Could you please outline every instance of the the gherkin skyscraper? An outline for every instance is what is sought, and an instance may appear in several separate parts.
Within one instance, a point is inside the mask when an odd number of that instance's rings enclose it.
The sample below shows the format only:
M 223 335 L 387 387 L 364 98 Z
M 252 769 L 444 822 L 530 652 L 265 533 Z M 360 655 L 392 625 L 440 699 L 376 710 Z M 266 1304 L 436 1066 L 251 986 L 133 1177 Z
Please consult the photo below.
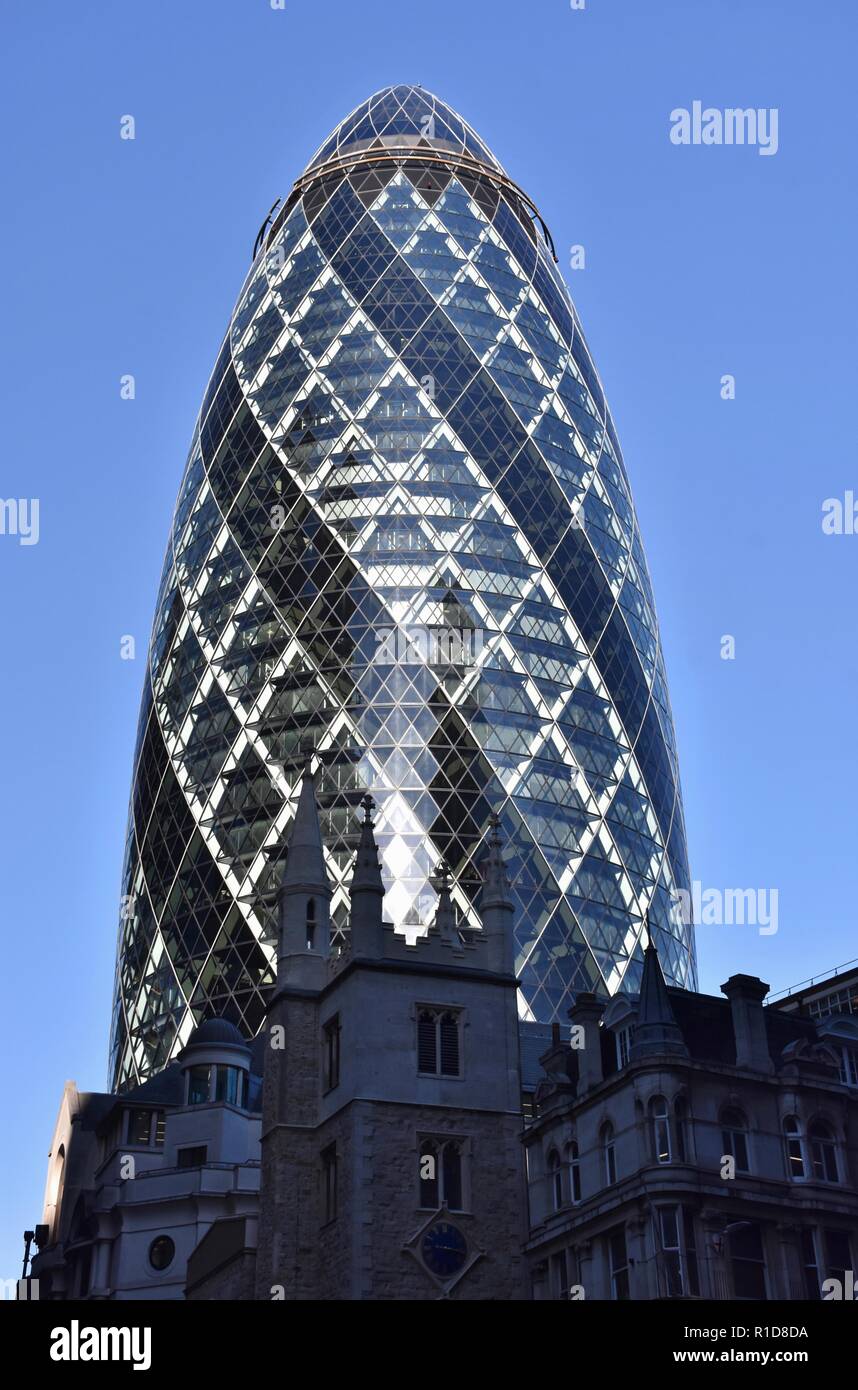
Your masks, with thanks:
M 322 147 L 262 231 L 202 404 L 176 506 L 155 617 L 134 767 L 120 928 L 111 1063 L 117 1088 L 164 1066 L 204 1016 L 228 1015 L 249 1035 L 258 1030 L 273 969 L 273 895 L 301 768 L 310 749 L 325 821 L 335 924 L 344 928 L 358 804 L 368 789 L 376 799 L 389 921 L 418 930 L 434 913 L 436 872 L 446 861 L 461 916 L 478 921 L 478 856 L 491 815 L 499 815 L 517 903 L 516 943 L 525 1017 L 563 1020 L 573 991 L 636 988 L 645 912 L 669 980 L 694 984 L 693 942 L 671 895 L 689 882 L 673 728 L 651 586 L 623 460 L 601 385 L 538 212 L 471 128 L 445 104 L 417 86 L 383 89 L 353 112 Z

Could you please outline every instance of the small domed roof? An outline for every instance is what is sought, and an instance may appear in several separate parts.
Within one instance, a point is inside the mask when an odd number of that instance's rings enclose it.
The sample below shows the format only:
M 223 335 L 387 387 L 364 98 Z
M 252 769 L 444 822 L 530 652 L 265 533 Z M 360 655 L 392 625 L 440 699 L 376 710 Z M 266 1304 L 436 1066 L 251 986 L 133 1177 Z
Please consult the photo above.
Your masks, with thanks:
M 213 1018 L 204 1021 L 195 1027 L 188 1040 L 186 1048 L 208 1046 L 239 1046 L 248 1051 L 250 1050 L 249 1045 L 235 1025 L 225 1018 Z

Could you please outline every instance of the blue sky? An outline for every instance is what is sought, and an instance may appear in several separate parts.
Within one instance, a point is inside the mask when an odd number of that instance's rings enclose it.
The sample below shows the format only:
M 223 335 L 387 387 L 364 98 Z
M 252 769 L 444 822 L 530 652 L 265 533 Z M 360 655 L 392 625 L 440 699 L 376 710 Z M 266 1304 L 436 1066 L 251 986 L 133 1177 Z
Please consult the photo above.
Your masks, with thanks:
M 641 519 L 658 604 L 680 748 L 692 874 L 703 886 L 778 889 L 778 932 L 762 937 L 754 926 L 701 927 L 698 936 L 701 987 L 713 992 L 736 970 L 762 975 L 777 990 L 856 956 L 856 535 L 823 535 L 822 502 L 858 488 L 855 436 L 854 61 L 858 12 L 851 0 L 588 0 L 582 12 L 562 0 L 435 0 L 427 7 L 394 0 L 288 0 L 282 12 L 265 0 L 150 0 L 20 3 L 7 6 L 7 77 L 0 92 L 6 138 L 5 289 L 3 498 L 39 498 L 39 544 L 0 535 L 5 657 L 0 703 L 6 789 L 0 805 L 4 941 L 2 1081 L 5 1122 L 0 1278 L 18 1272 L 22 1230 L 40 1220 L 47 1151 L 64 1080 L 98 1091 L 105 1083 L 121 861 L 138 702 L 164 543 L 196 411 L 261 221 L 332 127 L 357 103 L 388 82 L 420 82 L 462 112 L 538 205 L 551 230 L 612 406 Z M 671 144 L 670 111 L 703 106 L 779 109 L 779 151 L 765 158 L 754 148 Z M 568 270 L 570 245 L 585 246 L 586 270 Z M 134 373 L 136 400 L 120 400 L 119 378 Z M 124 114 L 136 117 L 136 140 L 118 138 Z M 137 660 L 120 659 L 122 636 L 136 637 Z M 736 400 L 721 400 L 723 375 L 735 376 Z M 735 660 L 721 659 L 722 636 L 735 637 Z

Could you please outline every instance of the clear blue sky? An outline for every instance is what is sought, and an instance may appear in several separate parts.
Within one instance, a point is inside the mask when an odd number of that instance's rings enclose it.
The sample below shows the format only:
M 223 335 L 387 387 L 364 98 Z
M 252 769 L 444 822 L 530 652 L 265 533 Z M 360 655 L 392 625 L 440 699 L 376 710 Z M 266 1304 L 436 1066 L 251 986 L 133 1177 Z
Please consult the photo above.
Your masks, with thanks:
M 680 747 L 692 873 L 705 886 L 778 888 L 779 932 L 761 938 L 754 927 L 703 927 L 698 934 L 701 986 L 712 992 L 735 970 L 762 975 L 776 990 L 856 956 L 856 584 L 858 536 L 823 536 L 822 501 L 858 487 L 855 429 L 855 58 L 858 10 L 853 0 L 590 0 L 576 13 L 566 0 L 438 0 L 408 7 L 399 0 L 287 0 L 284 12 L 264 0 L 19 0 L 6 6 L 6 77 L 0 89 L 5 148 L 3 418 L 2 497 L 40 498 L 40 543 L 0 535 L 5 657 L 0 703 L 5 791 L 0 808 L 4 944 L 1 1065 L 4 1120 L 0 1278 L 17 1273 L 22 1230 L 40 1219 L 47 1150 L 64 1080 L 104 1088 L 121 862 L 138 703 L 163 547 L 196 411 L 261 221 L 332 127 L 359 101 L 386 83 L 421 82 L 462 112 L 541 208 L 566 267 L 571 243 L 584 244 L 587 270 L 566 273 L 617 420 L 653 574 Z M 671 145 L 669 112 L 699 99 L 705 106 L 779 108 L 779 150 Z M 136 401 L 120 401 L 119 377 L 136 375 Z M 138 660 L 120 660 L 120 638 L 136 636 Z M 134 114 L 137 140 L 120 141 L 119 121 Z M 736 401 L 721 400 L 720 378 L 735 375 Z M 736 637 L 736 660 L 720 659 L 722 635 Z

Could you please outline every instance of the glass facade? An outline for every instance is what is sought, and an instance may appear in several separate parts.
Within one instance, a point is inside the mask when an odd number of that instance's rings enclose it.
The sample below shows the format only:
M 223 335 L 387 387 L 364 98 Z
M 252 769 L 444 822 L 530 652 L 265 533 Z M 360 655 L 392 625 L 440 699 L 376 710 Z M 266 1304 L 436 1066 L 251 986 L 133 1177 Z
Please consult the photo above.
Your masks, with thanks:
M 249 1036 L 258 1030 L 273 973 L 274 893 L 304 756 L 312 748 L 339 933 L 347 926 L 347 885 L 356 842 L 358 804 L 368 789 L 375 798 L 389 921 L 418 933 L 435 914 L 435 879 L 444 860 L 461 917 L 478 924 L 479 856 L 491 813 L 500 817 L 516 903 L 516 953 L 523 1017 L 564 1021 L 573 991 L 637 988 L 646 911 L 668 981 L 694 986 L 693 941 L 671 894 L 689 884 L 675 742 L 651 586 L 621 451 L 594 365 L 539 214 L 464 120 L 420 87 L 382 90 L 347 118 L 319 151 L 263 233 L 205 394 L 177 501 L 156 612 L 139 727 L 125 863 L 112 1040 L 112 1081 L 119 1088 L 166 1065 L 202 1018 L 225 1014 Z

